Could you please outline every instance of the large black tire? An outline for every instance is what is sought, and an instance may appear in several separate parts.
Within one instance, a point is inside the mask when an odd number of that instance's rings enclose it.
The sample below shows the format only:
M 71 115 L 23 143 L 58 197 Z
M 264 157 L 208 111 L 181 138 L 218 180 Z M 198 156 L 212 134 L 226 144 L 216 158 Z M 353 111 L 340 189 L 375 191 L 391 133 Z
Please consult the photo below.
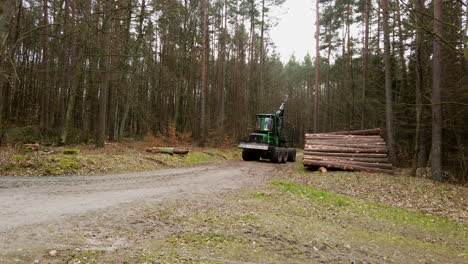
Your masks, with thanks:
M 242 152 L 242 159 L 245 161 L 249 161 L 251 160 L 251 156 L 250 154 L 251 152 L 247 149 L 243 149 Z
M 281 163 L 286 163 L 287 161 L 287 154 L 288 156 L 287 152 L 287 149 L 283 148 L 282 151 L 282 158 Z
M 295 162 L 296 158 L 296 149 L 292 148 L 288 148 L 287 155 L 287 161 L 290 162 Z
M 243 149 L 242 153 L 242 157 L 244 161 L 256 161 L 260 159 L 260 153 L 258 151 L 254 150 L 247 149 Z
M 254 161 L 258 161 L 260 158 L 260 153 L 261 155 L 260 151 L 255 150 L 251 150 L 250 156 L 251 154 L 251 160 Z
M 282 154 L 279 148 L 274 148 L 273 152 L 272 153 L 272 157 L 271 155 L 270 161 L 273 163 L 280 163 L 282 159 Z

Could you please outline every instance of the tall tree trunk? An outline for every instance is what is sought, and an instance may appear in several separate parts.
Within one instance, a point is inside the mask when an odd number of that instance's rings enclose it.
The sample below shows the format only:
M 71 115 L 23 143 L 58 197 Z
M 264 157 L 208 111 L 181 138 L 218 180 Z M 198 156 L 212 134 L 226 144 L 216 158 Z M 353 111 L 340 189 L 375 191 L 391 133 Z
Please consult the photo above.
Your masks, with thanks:
M 442 130 L 442 117 L 441 94 L 442 57 L 442 44 L 438 37 L 441 37 L 443 33 L 442 22 L 442 0 L 434 0 L 434 13 L 433 28 L 435 36 L 433 42 L 433 55 L 432 98 L 432 136 L 431 159 L 431 170 L 433 179 L 440 181 L 442 180 L 441 142 Z
M 364 129 L 365 124 L 366 104 L 366 94 L 368 83 L 368 78 L 367 69 L 368 65 L 369 49 L 369 22 L 370 4 L 371 4 L 369 0 L 366 0 L 365 5 L 365 15 L 364 13 L 365 19 L 365 32 L 364 41 L 363 64 L 363 71 L 362 76 L 363 80 L 362 97 L 361 120 L 361 129 Z
M 98 127 L 97 132 L 96 143 L 96 147 L 104 147 L 104 143 L 105 139 L 106 131 L 108 100 L 109 89 L 110 79 L 110 66 L 111 42 L 112 11 L 113 0 L 105 0 L 104 13 L 104 17 L 103 21 L 102 30 L 104 36 L 102 44 L 103 51 L 104 53 L 101 59 L 103 60 L 102 65 L 102 69 L 104 75 L 100 85 L 99 104 Z
M 393 111 L 392 88 L 392 77 L 390 55 L 390 42 L 389 19 L 389 11 L 388 0 L 381 0 L 381 6 L 383 13 L 383 20 L 384 42 L 384 52 L 385 74 L 385 85 L 386 107 L 386 134 L 387 144 L 389 152 L 389 159 L 393 164 L 395 161 L 395 150 L 393 130 Z
M 423 32 L 424 24 L 424 4 L 425 0 L 414 0 L 415 4 L 416 37 L 416 52 L 415 71 L 416 75 L 415 86 L 416 119 L 416 126 L 414 146 L 414 154 L 412 162 L 412 175 L 415 176 L 417 168 L 420 167 L 425 166 L 425 152 L 423 135 L 421 127 L 423 112 L 423 99 L 424 77 L 424 50 L 425 52 L 424 43 L 424 30 Z
M 7 38 L 10 27 L 11 21 L 15 8 L 15 0 L 5 0 L 0 5 L 0 67 L 2 71 L 3 69 L 6 43 Z M 6 73 L 0 72 L 0 136 L 2 131 L 1 130 L 2 122 L 4 118 L 3 111 L 5 104 L 6 99 L 4 95 L 4 84 L 6 81 Z
M 77 23 L 75 14 L 76 10 L 76 0 L 72 0 L 72 23 L 74 30 L 72 40 L 72 50 L 71 55 L 73 71 L 73 79 L 67 107 L 65 119 L 65 124 L 63 129 L 61 138 L 62 142 L 66 144 L 70 143 L 69 137 L 70 131 L 73 126 L 73 114 L 77 95 L 77 91 L 79 86 L 81 77 L 82 61 L 85 49 L 81 48 L 77 56 L 78 45 L 77 30 Z M 80 32 L 84 32 L 81 29 Z
M 259 88 L 261 96 L 259 100 L 259 101 L 263 102 L 263 96 L 265 92 L 264 87 L 264 75 L 265 57 L 265 53 L 264 49 L 265 49 L 264 41 L 265 21 L 265 0 L 262 0 L 261 22 L 260 47 L 260 83 Z M 260 108 L 263 110 L 263 107 Z
M 318 128 L 319 120 L 319 93 L 320 71 L 320 47 L 319 43 L 320 31 L 320 21 L 319 4 L 319 0 L 316 0 L 316 32 L 315 36 L 316 40 L 316 50 L 315 73 L 315 84 L 314 105 L 314 109 L 313 132 L 316 133 L 319 131 L 319 126 Z
M 50 66 L 49 61 L 49 40 L 48 31 L 49 33 L 48 27 L 49 23 L 48 16 L 49 16 L 48 11 L 48 0 L 43 0 L 43 24 L 44 28 L 43 29 L 44 33 L 43 40 L 43 56 L 42 60 L 43 66 L 43 83 L 44 91 L 42 95 L 41 120 L 41 126 L 42 132 L 45 137 L 48 137 L 49 127 L 49 119 L 50 97 L 49 70 Z
M 377 48 L 376 52 L 377 54 L 381 54 L 380 52 L 381 37 L 380 39 L 382 29 L 381 14 L 381 0 L 378 0 L 377 3 Z
M 328 38 L 328 42 L 327 47 L 328 45 L 327 52 L 327 64 L 326 81 L 327 101 L 327 117 L 326 115 L 327 123 L 327 131 L 331 131 L 332 128 L 331 123 L 332 118 L 331 117 L 331 108 L 332 110 L 331 103 L 331 95 L 330 74 L 330 60 L 332 43 L 331 28 L 331 22 L 330 22 L 327 29 Z
M 221 35 L 220 43 L 221 47 L 220 54 L 221 79 L 220 84 L 218 96 L 218 101 L 219 107 L 218 109 L 219 113 L 218 122 L 220 130 L 224 130 L 225 114 L 225 102 L 226 80 L 226 44 L 228 32 L 227 31 L 227 16 L 228 18 L 227 9 L 227 0 L 224 0 L 224 13 L 222 30 Z
M 208 40 L 207 42 L 208 34 L 208 0 L 202 0 L 202 52 L 201 57 L 202 55 L 201 64 L 201 83 L 200 81 L 201 89 L 201 94 L 200 103 L 201 107 L 200 118 L 200 135 L 199 144 L 202 148 L 206 143 L 206 134 L 207 130 L 206 123 L 206 95 L 208 87 L 207 71 L 208 63 Z
M 249 67 L 248 77 L 246 89 L 247 93 L 248 113 L 252 112 L 255 113 L 257 112 L 258 88 L 255 82 L 256 74 L 256 62 L 254 61 L 255 53 L 255 0 L 249 0 L 251 5 L 250 8 L 250 43 L 248 63 Z
M 395 17 L 397 24 L 398 28 L 399 46 L 399 55 L 401 63 L 402 79 L 401 91 L 406 91 L 407 89 L 408 78 L 404 53 L 405 48 L 404 45 L 403 33 L 400 10 L 400 0 L 396 0 L 398 1 L 395 1 L 396 5 L 396 17 Z
M 465 17 L 466 15 L 465 22 L 465 26 L 464 41 L 464 53 L 465 61 L 468 61 L 468 5 L 466 6 Z

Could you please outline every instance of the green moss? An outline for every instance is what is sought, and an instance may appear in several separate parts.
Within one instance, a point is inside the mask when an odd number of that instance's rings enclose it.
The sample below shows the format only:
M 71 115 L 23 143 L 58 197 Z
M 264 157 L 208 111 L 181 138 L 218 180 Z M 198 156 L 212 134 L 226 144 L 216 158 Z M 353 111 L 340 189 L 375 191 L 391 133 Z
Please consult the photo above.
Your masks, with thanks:
M 27 155 L 15 155 L 14 158 L 18 161 L 26 161 L 31 160 L 31 157 Z
M 46 160 L 44 165 L 46 173 L 52 175 L 57 175 L 67 173 L 73 173 L 77 170 L 82 168 L 83 166 L 78 160 L 74 158 L 62 157 L 51 157 Z
M 79 154 L 79 150 L 77 149 L 65 149 L 63 152 L 63 154 L 68 155 L 77 155 Z
M 4 169 L 2 170 L 8 171 L 12 171 L 18 169 L 20 166 L 18 164 L 14 163 L 5 163 L 7 164 L 3 164 L 1 167 Z

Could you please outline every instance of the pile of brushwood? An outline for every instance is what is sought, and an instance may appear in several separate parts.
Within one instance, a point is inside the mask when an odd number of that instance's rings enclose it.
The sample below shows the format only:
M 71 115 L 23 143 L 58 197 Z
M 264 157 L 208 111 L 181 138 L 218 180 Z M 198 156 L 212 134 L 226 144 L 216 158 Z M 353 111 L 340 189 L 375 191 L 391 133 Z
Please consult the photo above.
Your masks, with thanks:
M 385 142 L 380 135 L 381 130 L 377 128 L 364 130 L 335 132 L 311 134 L 305 134 L 305 138 L 306 142 L 304 150 L 304 166 L 311 167 L 319 167 L 334 168 L 346 170 L 354 170 L 370 172 L 393 173 L 393 168 L 388 159 L 388 150 Z

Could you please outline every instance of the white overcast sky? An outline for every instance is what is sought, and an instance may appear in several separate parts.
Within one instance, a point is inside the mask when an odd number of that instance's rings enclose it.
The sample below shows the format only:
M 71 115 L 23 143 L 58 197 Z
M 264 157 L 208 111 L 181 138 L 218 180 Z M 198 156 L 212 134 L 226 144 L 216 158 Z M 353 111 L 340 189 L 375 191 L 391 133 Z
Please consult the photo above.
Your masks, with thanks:
M 279 20 L 277 25 L 271 31 L 271 37 L 277 48 L 277 52 L 279 52 L 281 56 L 281 60 L 286 64 L 290 57 L 293 53 L 298 60 L 302 61 L 307 52 L 314 58 L 315 41 L 314 37 L 315 31 L 315 0 L 286 0 L 280 10 L 274 10 L 274 14 Z

